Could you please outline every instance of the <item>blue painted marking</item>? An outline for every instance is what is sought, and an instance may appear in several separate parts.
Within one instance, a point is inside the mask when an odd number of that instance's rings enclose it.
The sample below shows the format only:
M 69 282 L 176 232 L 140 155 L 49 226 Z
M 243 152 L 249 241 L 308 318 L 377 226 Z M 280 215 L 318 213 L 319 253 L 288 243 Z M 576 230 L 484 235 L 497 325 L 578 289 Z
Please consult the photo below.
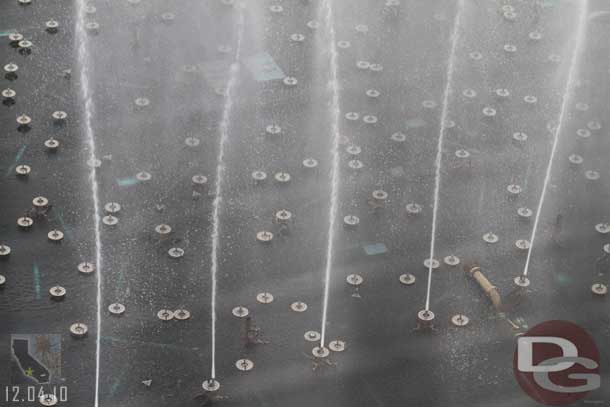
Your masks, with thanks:
M 41 281 L 40 272 L 37 264 L 34 264 L 33 266 L 34 284 L 34 288 L 37 301 L 41 298 Z
M 0 37 L 4 37 L 9 36 L 9 35 L 14 33 L 16 31 L 13 29 L 9 30 L 0 31 Z
M 276 63 L 272 57 L 266 52 L 261 52 L 263 53 L 256 54 L 245 59 L 245 64 L 246 66 L 254 77 L 256 81 L 261 82 L 282 79 L 286 76 L 280 67 Z
M 385 253 L 388 251 L 386 246 L 382 243 L 377 243 L 375 244 L 367 245 L 363 247 L 364 250 L 367 255 L 377 255 Z
M 132 177 L 127 178 L 117 179 L 116 181 L 119 186 L 122 187 L 132 186 L 138 184 L 139 182 L 136 178 Z
M 23 145 L 19 150 L 15 158 L 14 162 L 11 167 L 10 166 L 6 174 L 6 177 L 10 176 L 11 174 L 14 170 L 18 163 L 21 159 L 27 147 L 27 145 Z

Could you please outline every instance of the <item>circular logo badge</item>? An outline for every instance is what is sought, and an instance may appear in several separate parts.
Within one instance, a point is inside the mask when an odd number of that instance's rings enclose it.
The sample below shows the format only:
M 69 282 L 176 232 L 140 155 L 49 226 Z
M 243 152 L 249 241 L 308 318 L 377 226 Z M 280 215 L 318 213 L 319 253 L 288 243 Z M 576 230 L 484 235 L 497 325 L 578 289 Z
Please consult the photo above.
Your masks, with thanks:
M 573 323 L 565 321 L 554 320 L 541 323 L 532 328 L 518 339 L 513 362 L 514 374 L 522 390 L 539 403 L 551 406 L 561 406 L 571 404 L 583 398 L 591 391 L 600 386 L 599 363 L 599 351 L 592 337 L 581 327 Z

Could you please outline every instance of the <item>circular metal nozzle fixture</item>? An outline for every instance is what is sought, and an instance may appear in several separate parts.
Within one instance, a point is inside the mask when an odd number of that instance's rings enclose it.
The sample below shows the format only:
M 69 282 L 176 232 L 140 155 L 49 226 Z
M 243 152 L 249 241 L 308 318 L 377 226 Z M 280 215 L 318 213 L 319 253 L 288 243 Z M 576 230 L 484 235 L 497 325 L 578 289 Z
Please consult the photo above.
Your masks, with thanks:
M 525 95 L 523 99 L 526 103 L 531 104 L 536 104 L 538 100 L 536 96 L 532 95 Z
M 149 172 L 143 171 L 136 173 L 136 179 L 141 182 L 145 182 L 151 180 L 152 176 Z
M 413 215 L 418 214 L 422 212 L 422 206 L 416 203 L 410 203 L 406 205 L 406 210 L 408 214 Z
M 581 128 L 576 131 L 576 135 L 581 138 L 588 139 L 586 138 L 590 138 L 591 134 L 591 132 L 590 130 Z
M 376 190 L 372 192 L 372 196 L 375 200 L 380 201 L 385 201 L 388 197 L 388 193 L 382 190 Z
M 295 301 L 297 302 L 293 302 L 290 307 L 292 311 L 301 313 L 306 311 L 308 307 L 307 304 L 301 301 Z
M 44 144 L 47 149 L 51 151 L 56 151 L 60 144 L 56 139 L 51 138 L 47 140 L 46 140 Z
M 107 213 L 114 214 L 118 213 L 121 209 L 121 205 L 119 203 L 113 202 L 109 202 L 104 205 L 104 209 Z
M 139 97 L 135 99 L 134 102 L 137 107 L 142 107 L 140 108 L 146 107 L 150 105 L 150 100 L 147 98 L 143 97 Z
M 592 285 L 591 289 L 592 291 L 595 295 L 604 296 L 608 293 L 608 289 L 607 285 L 600 283 L 596 283 Z
M 214 392 L 220 389 L 220 383 L 216 380 L 212 378 L 205 381 L 202 384 L 203 389 L 209 392 Z
M 189 319 L 191 315 L 190 311 L 189 311 L 185 309 L 179 309 L 175 311 L 174 310 L 174 315 L 177 320 L 185 320 Z
M 32 0 L 18 0 L 19 4 L 22 5 L 30 5 L 32 2 Z
M 90 274 L 94 272 L 95 270 L 95 266 L 93 263 L 85 262 L 81 262 L 77 267 L 79 272 L 83 274 Z
M 530 209 L 526 207 L 520 207 L 519 209 L 518 207 L 517 213 L 520 217 L 528 219 L 529 218 L 533 215 L 533 211 Z
M 16 175 L 21 176 L 26 176 L 30 174 L 31 172 L 31 167 L 27 165 L 23 164 L 22 164 L 15 167 L 15 171 Z
M 237 317 L 240 318 L 241 318 L 245 317 L 249 315 L 249 310 L 245 307 L 240 305 L 232 309 L 232 314 Z
M 299 43 L 304 42 L 306 37 L 302 34 L 298 33 L 294 33 L 290 35 L 290 40 L 294 42 Z
M 360 117 L 359 113 L 355 112 L 349 112 L 345 114 L 345 118 L 350 121 L 355 121 L 359 119 Z
M 489 233 L 484 234 L 482 238 L 486 243 L 490 243 L 491 244 L 496 243 L 499 241 L 499 237 L 495 234 L 491 232 L 487 232 Z
M 32 120 L 28 115 L 23 114 L 19 116 L 18 116 L 16 120 L 16 121 L 20 127 L 21 128 L 26 128 L 31 124 Z
M 457 256 L 453 255 L 449 255 L 444 258 L 445 265 L 446 264 L 450 266 L 456 266 L 460 263 L 460 259 Z
M 602 127 L 602 123 L 597 120 L 592 120 L 587 123 L 587 127 L 591 130 L 600 130 Z
M 195 137 L 187 137 L 185 140 L 185 144 L 190 147 L 196 147 L 200 145 L 200 139 L 199 139 Z
M 459 149 L 455 151 L 455 157 L 463 159 L 471 157 L 469 156 L 471 155 L 469 151 L 463 149 Z
M 413 274 L 407 273 L 400 275 L 399 280 L 401 284 L 406 285 L 412 285 L 415 283 L 416 279 L 416 278 Z
M 463 327 L 467 325 L 468 325 L 469 321 L 468 317 L 462 314 L 457 314 L 453 316 L 452 316 L 451 320 L 452 324 L 459 327 Z
M 610 254 L 610 244 L 605 244 L 603 247 L 603 251 L 606 253 Z
M 364 168 L 364 164 L 359 160 L 351 160 L 348 162 L 348 166 L 352 169 L 357 170 Z
M 107 215 L 102 218 L 102 221 L 105 225 L 110 226 L 114 226 L 118 224 L 119 220 L 116 216 L 111 215 Z
M 307 158 L 302 163 L 305 168 L 312 169 L 317 167 L 318 166 L 318 162 L 316 159 L 312 158 Z
M 304 337 L 306 341 L 312 342 L 316 342 L 320 340 L 321 336 L 319 332 L 315 331 L 311 330 L 313 331 L 309 331 L 305 332 Z
M 528 240 L 522 239 L 520 239 L 515 242 L 515 246 L 520 250 L 529 250 L 530 246 L 530 242 Z
M 346 345 L 345 341 L 337 339 L 330 342 L 328 347 L 331 351 L 338 352 L 342 352 L 346 349 Z
M 48 239 L 54 242 L 58 242 L 62 240 L 64 236 L 64 233 L 58 230 L 50 230 L 52 231 L 48 232 Z
M 22 228 L 26 229 L 30 228 L 33 224 L 34 222 L 32 218 L 25 216 L 17 219 L 17 225 Z
M 512 136 L 513 139 L 518 142 L 523 142 L 527 141 L 528 137 L 528 136 L 526 133 L 522 132 L 514 132 Z
M 59 27 L 59 23 L 57 21 L 53 20 L 50 20 L 45 23 L 46 31 L 50 33 L 55 33 L 57 32 Z
M 250 371 L 254 367 L 254 363 L 251 360 L 247 359 L 240 359 L 236 361 L 235 365 L 239 371 Z
M 206 176 L 199 174 L 192 176 L 192 183 L 195 185 L 202 186 L 208 183 L 208 179 Z
M 157 233 L 160 235 L 165 236 L 171 233 L 172 229 L 169 225 L 165 224 L 160 224 L 155 227 L 156 234 Z
M 108 311 L 113 315 L 118 316 L 122 315 L 125 311 L 125 307 L 123 304 L 119 303 L 113 303 L 108 306 Z
M 514 53 L 517 51 L 517 47 L 513 44 L 505 44 L 503 47 L 503 48 L 505 52 L 511 54 L 509 53 Z
M 3 288 L 5 284 L 6 280 L 5 276 L 4 276 L 0 274 L 0 288 Z
M 510 96 L 510 92 L 508 89 L 504 88 L 497 88 L 495 91 L 496 96 L 497 96 L 500 98 L 506 98 Z
M 597 171 L 591 170 L 589 170 L 585 172 L 585 177 L 589 180 L 593 180 L 591 181 L 598 180 L 600 177 L 600 173 Z
M 282 13 L 283 11 L 283 7 L 280 5 L 271 5 L 269 8 L 272 13 Z
M 349 155 L 354 156 L 358 156 L 362 151 L 361 147 L 354 145 L 348 145 L 350 146 L 346 147 L 346 151 Z
M 290 221 L 292 218 L 292 213 L 286 210 L 281 210 L 277 212 L 276 211 L 275 217 L 278 222 L 283 223 Z
M 157 316 L 160 320 L 164 321 L 168 321 L 173 319 L 174 317 L 174 312 L 170 310 L 164 309 L 162 309 L 158 311 Z
M 307 27 L 313 30 L 315 30 L 319 28 L 320 27 L 320 23 L 314 20 L 313 20 L 306 22 Z
M 467 98 L 473 98 L 477 96 L 477 92 L 473 89 L 467 88 L 462 91 L 462 95 Z
M 522 187 L 519 185 L 515 184 L 511 184 L 507 186 L 507 190 L 510 194 L 515 195 L 517 195 L 521 193 L 522 191 Z
M 31 49 L 33 45 L 33 43 L 31 41 L 27 40 L 21 40 L 23 41 L 19 41 L 18 45 L 19 51 L 22 55 L 27 55 L 31 53 Z
M 3 244 L 0 244 L 0 257 L 4 257 L 9 256 L 11 252 L 11 248 L 7 245 Z
M 94 35 L 99 33 L 100 26 L 99 23 L 93 21 L 85 23 L 85 28 L 89 33 Z
M 12 89 L 8 88 L 3 90 L 2 90 L 1 94 L 4 99 L 8 100 L 12 100 L 16 97 L 17 93 Z
M 70 326 L 70 332 L 73 337 L 78 338 L 82 338 L 86 336 L 88 331 L 88 328 L 86 324 L 80 322 L 76 322 Z
M 431 269 L 436 269 L 440 267 L 440 263 L 437 259 L 429 258 L 430 259 L 425 259 L 423 263 L 426 268 Z
M 367 115 L 363 116 L 363 122 L 369 124 L 376 124 L 378 121 L 378 117 L 374 115 Z
M 16 45 L 19 42 L 24 39 L 24 36 L 22 34 L 18 33 L 12 33 L 8 35 L 9 41 L 10 41 L 12 45 Z
M 370 71 L 375 72 L 382 72 L 384 68 L 383 67 L 381 64 L 377 63 L 372 63 L 369 68 Z
M 325 358 L 329 356 L 330 352 L 328 348 L 324 347 L 315 347 L 312 349 L 312 353 L 315 357 L 320 358 Z
M 274 176 L 275 180 L 280 183 L 287 183 L 291 180 L 291 176 L 287 173 L 282 171 L 277 173 Z
M 255 182 L 260 182 L 264 181 L 267 177 L 267 174 L 263 171 L 253 171 L 251 175 Z
M 417 316 L 419 321 L 424 324 L 429 324 L 434 320 L 435 316 L 435 315 L 432 311 L 428 310 L 422 310 L 418 312 Z
M 54 300 L 62 300 L 65 298 L 66 294 L 66 289 L 63 287 L 58 285 L 58 286 L 51 287 L 49 290 L 50 297 Z
M 266 130 L 265 128 L 266 133 L 272 135 L 276 135 L 281 134 L 282 130 L 282 129 L 279 125 L 275 124 L 273 124 L 266 126 Z
M 437 102 L 436 102 L 432 100 L 424 100 L 422 103 L 422 107 L 426 108 L 427 109 L 433 109 L 437 107 Z
M 54 394 L 48 393 L 50 394 L 43 394 L 39 396 L 39 403 L 43 406 L 47 407 L 52 406 L 54 406 L 58 404 L 58 397 Z
M 86 5 L 88 6 L 85 6 L 84 10 L 86 14 L 95 14 L 96 12 L 97 11 L 95 6 L 91 5 Z
M 273 233 L 272 233 L 268 231 L 259 231 L 256 235 L 257 240 L 260 242 L 265 243 L 269 243 L 272 241 L 273 237 Z
M 5 65 L 4 66 L 4 71 L 8 74 L 13 74 L 17 72 L 19 68 L 19 67 L 17 64 L 13 63 L 9 63 Z
M 367 97 L 374 99 L 378 99 L 381 94 L 380 91 L 379 91 L 375 89 L 368 89 L 365 93 Z
M 284 85 L 291 87 L 293 87 L 297 85 L 298 84 L 298 80 L 296 78 L 286 76 L 283 80 Z
M 401 143 L 407 140 L 407 135 L 398 131 L 398 132 L 392 134 L 390 137 L 393 141 L 395 141 L 399 143 Z
M 522 275 L 515 277 L 514 280 L 515 285 L 519 286 L 520 287 L 527 287 L 530 285 L 530 281 L 526 276 Z
M 482 111 L 483 115 L 487 117 L 492 117 L 496 116 L 497 112 L 494 108 L 487 106 L 488 107 L 484 107 Z
M 602 234 L 605 234 L 610 233 L 610 224 L 606 223 L 600 223 L 596 225 L 595 226 L 596 231 Z
M 46 208 L 49 202 L 47 198 L 43 196 L 37 196 L 39 197 L 35 197 L 32 201 L 33 206 L 37 208 Z
M 343 40 L 341 40 L 337 42 L 337 45 L 339 48 L 346 49 L 351 47 L 351 43 L 349 41 Z
M 91 158 L 87 160 L 87 165 L 92 168 L 100 168 L 102 164 L 102 161 L 99 159 L 95 158 Z
M 351 274 L 347 276 L 346 280 L 348 284 L 354 286 L 358 286 L 362 284 L 363 282 L 363 277 L 357 274 Z
M 345 226 L 351 228 L 358 226 L 358 225 L 360 222 L 360 218 L 354 215 L 347 215 L 343 218 L 344 224 Z
M 177 247 L 173 247 L 168 250 L 168 255 L 173 258 L 179 258 L 183 257 L 185 252 L 184 249 Z
M 272 302 L 273 302 L 274 298 L 272 294 L 268 292 L 262 292 L 258 294 L 256 298 L 259 303 L 264 304 L 268 304 Z

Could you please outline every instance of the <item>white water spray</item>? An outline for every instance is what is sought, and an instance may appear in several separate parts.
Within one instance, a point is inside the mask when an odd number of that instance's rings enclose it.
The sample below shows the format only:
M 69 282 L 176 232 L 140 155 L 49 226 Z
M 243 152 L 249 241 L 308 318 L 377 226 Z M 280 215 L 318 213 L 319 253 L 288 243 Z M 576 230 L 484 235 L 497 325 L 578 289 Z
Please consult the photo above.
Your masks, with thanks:
M 244 12 L 240 5 L 237 25 L 237 43 L 236 47 L 235 60 L 230 66 L 229 77 L 227 84 L 225 100 L 222 113 L 222 118 L 219 127 L 220 137 L 215 184 L 215 197 L 213 203 L 213 211 L 212 220 L 213 228 L 212 232 L 211 275 L 212 284 L 211 301 L 211 321 L 212 341 L 211 380 L 216 378 L 216 307 L 217 287 L 218 255 L 219 241 L 220 207 L 222 200 L 222 182 L 225 169 L 224 158 L 224 151 L 225 145 L 229 136 L 230 124 L 233 102 L 233 94 L 237 84 L 239 72 L 239 63 L 244 32 Z
M 433 202 L 432 226 L 430 248 L 430 263 L 428 269 L 425 310 L 429 312 L 430 306 L 430 301 L 432 277 L 432 260 L 435 255 L 436 233 L 441 177 L 441 170 L 443 150 L 444 135 L 446 130 L 449 100 L 453 80 L 456 51 L 458 41 L 460 24 L 464 7 L 464 1 L 460 0 L 457 6 L 457 12 L 454 20 L 454 24 L 451 39 L 451 48 L 449 56 L 446 78 L 446 85 L 444 91 L 441 114 L 439 135 L 437 147 L 437 153 L 435 161 L 435 184 Z
M 334 234 L 338 204 L 339 164 L 339 144 L 340 134 L 339 130 L 340 108 L 339 93 L 338 70 L 338 55 L 336 43 L 336 35 L 333 18 L 332 0 L 324 0 L 321 7 L 325 16 L 324 20 L 325 24 L 328 28 L 330 48 L 330 78 L 329 85 L 332 96 L 331 103 L 331 127 L 332 145 L 331 194 L 329 216 L 329 222 L 328 237 L 324 283 L 324 289 L 321 332 L 320 347 L 323 348 L 325 343 L 331 271 L 333 259 Z
M 93 111 L 94 107 L 89 82 L 90 54 L 89 56 L 87 34 L 84 26 L 85 22 L 85 0 L 77 0 L 76 5 L 76 17 L 75 38 L 77 46 L 77 56 L 79 67 L 80 96 L 84 104 L 84 129 L 89 151 L 89 156 L 91 191 L 94 208 L 95 259 L 96 277 L 96 322 L 95 387 L 94 406 L 98 407 L 99 401 L 100 363 L 101 344 L 100 340 L 101 334 L 101 314 L 102 278 L 101 274 L 102 264 L 102 249 L 100 225 L 100 205 L 98 192 L 99 188 L 96 176 L 97 168 L 93 165 L 96 158 L 95 136 L 92 126 Z
M 547 167 L 542 190 L 537 209 L 530 240 L 530 245 L 522 275 L 527 276 L 539 222 L 546 195 L 548 185 L 550 180 L 555 156 L 561 131 L 563 127 L 567 110 L 575 83 L 579 64 L 578 58 L 586 35 L 586 24 L 588 8 L 588 0 L 579 0 L 580 8 L 574 48 L 572 53 L 568 75 L 563 95 L 562 102 L 557 127 L 555 131 L 552 147 Z

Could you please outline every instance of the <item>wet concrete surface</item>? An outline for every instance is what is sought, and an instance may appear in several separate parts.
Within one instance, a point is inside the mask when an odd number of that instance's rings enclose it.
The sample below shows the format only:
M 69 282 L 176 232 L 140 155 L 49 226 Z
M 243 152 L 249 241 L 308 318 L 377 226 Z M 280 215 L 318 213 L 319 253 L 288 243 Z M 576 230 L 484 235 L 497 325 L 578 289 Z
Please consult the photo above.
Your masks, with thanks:
M 16 90 L 15 103 L 0 106 L 0 242 L 12 247 L 10 258 L 0 261 L 0 273 L 8 279 L 0 294 L 2 356 L 9 365 L 11 333 L 61 333 L 63 374 L 52 383 L 69 387 L 69 399 L 60 405 L 190 406 L 210 375 L 215 334 L 216 374 L 226 405 L 473 405 L 533 405 L 514 380 L 512 368 L 515 334 L 546 319 L 569 319 L 588 329 L 602 350 L 602 382 L 607 384 L 609 317 L 607 299 L 591 294 L 592 283 L 608 284 L 605 238 L 594 226 L 607 221 L 607 146 L 608 24 L 602 17 L 587 19 L 585 39 L 578 50 L 578 3 L 545 1 L 473 2 L 403 1 L 399 8 L 365 0 L 332 2 L 333 20 L 327 23 L 320 1 L 245 2 L 245 8 L 216 1 L 35 1 L 26 7 L 13 0 L 0 3 L 0 31 L 17 31 L 33 42 L 32 54 L 22 54 L 1 36 L 1 66 L 14 61 L 19 67 L 17 79 L 1 78 L 1 87 Z M 462 271 L 463 264 L 478 263 L 504 296 L 515 290 L 513 279 L 523 272 L 527 251 L 516 248 L 515 240 L 530 238 L 553 143 L 564 102 L 566 107 L 529 268 L 530 288 L 505 318 L 499 317 L 476 283 Z M 317 343 L 304 340 L 305 331 L 320 331 L 332 186 L 332 90 L 340 92 L 338 204 L 328 306 L 327 341 L 343 339 L 348 347 L 321 363 L 310 355 Z M 443 133 L 435 256 L 442 264 L 432 272 L 430 308 L 436 315 L 434 332 L 415 331 L 417 312 L 425 307 L 433 216 L 437 147 Z M 89 276 L 78 272 L 78 264 L 96 259 L 93 172 L 102 217 L 109 201 L 121 204 L 114 227 L 101 222 L 101 268 Z M 27 232 L 15 225 L 36 196 L 45 196 L 54 207 Z M 231 314 L 238 304 L 247 307 L 266 344 L 244 347 L 243 320 Z M 211 330 L 214 204 L 218 204 L 217 332 Z M 92 171 L 82 87 L 89 86 L 92 130 L 99 167 Z M 336 34 L 338 83 L 331 83 L 330 23 Z M 156 315 L 161 309 L 190 311 L 190 319 L 162 321 Z M 68 327 L 78 320 L 90 327 L 86 339 L 71 338 Z M 64 301 L 51 301 L 47 289 L 58 284 L 68 289 Z M 29 132 L 18 131 L 15 118 L 23 113 L 33 118 Z M 97 32 L 77 30 L 78 19 L 100 23 Z M 608 384 L 587 396 L 587 401 L 607 400 Z M 472 323 L 457 329 L 449 318 L 463 312 Z M 253 371 L 240 372 L 234 364 L 243 357 L 254 361 Z M 126 305 L 124 316 L 113 316 L 106 307 L 117 302 Z M 55 228 L 65 232 L 62 242 L 50 243 L 46 234 Z M 50 116 L 56 110 L 66 111 L 69 118 L 60 126 Z M 52 137 L 61 143 L 56 153 L 49 152 L 43 142 Z M 357 228 L 343 227 L 344 215 L 361 219 Z M 590 0 L 589 13 L 608 9 L 604 2 Z M 268 245 L 255 239 L 260 230 L 275 235 Z M 359 274 L 364 282 L 356 288 L 345 281 L 348 275 Z M 519 197 L 511 197 L 506 188 L 512 183 L 524 187 Z M 262 292 L 272 293 L 275 301 L 264 305 L 255 298 Z M 285 225 L 275 217 L 282 208 L 294 216 Z M 502 5 L 516 8 L 515 21 L 504 18 Z M 58 33 L 45 32 L 45 21 L 58 20 Z M 399 275 L 413 273 L 415 285 L 401 285 Z M 32 166 L 27 178 L 14 173 L 19 164 Z M 453 268 L 442 262 L 451 253 L 462 261 Z M 296 300 L 309 306 L 303 314 L 290 310 Z M 162 223 L 173 228 L 167 237 L 154 231 Z M 520 206 L 534 211 L 528 220 L 516 214 Z M 377 189 L 389 193 L 384 203 L 371 196 Z M 570 164 L 570 153 L 583 156 L 583 165 Z M 10 385 L 9 370 L 0 372 L 0 384 Z M 491 245 L 482 239 L 490 231 L 500 239 Z M 179 259 L 167 255 L 172 247 L 185 250 Z M 410 202 L 422 206 L 419 214 L 407 213 Z M 569 80 L 573 54 L 577 68 L 574 82 Z M 586 170 L 599 171 L 599 180 L 586 179 Z M 290 173 L 290 182 L 277 182 L 277 173 Z M 268 178 L 255 182 L 253 171 L 264 171 Z M 309 157 L 319 162 L 314 169 L 302 164 Z M 79 59 L 78 46 L 86 47 L 87 60 Z M 208 178 L 204 185 L 192 182 L 197 174 Z M 527 141 L 514 140 L 515 132 L 527 133 Z M 295 77 L 297 86 L 286 85 L 283 77 Z M 361 160 L 362 169 L 350 168 L 351 160 Z M 485 107 L 496 109 L 493 118 L 482 113 Z M 525 322 L 514 330 L 507 319 Z M 441 129 L 446 88 L 446 120 Z M 457 150 L 469 152 L 467 159 L 456 156 Z M 496 89 L 508 89 L 509 96 L 499 96 Z

